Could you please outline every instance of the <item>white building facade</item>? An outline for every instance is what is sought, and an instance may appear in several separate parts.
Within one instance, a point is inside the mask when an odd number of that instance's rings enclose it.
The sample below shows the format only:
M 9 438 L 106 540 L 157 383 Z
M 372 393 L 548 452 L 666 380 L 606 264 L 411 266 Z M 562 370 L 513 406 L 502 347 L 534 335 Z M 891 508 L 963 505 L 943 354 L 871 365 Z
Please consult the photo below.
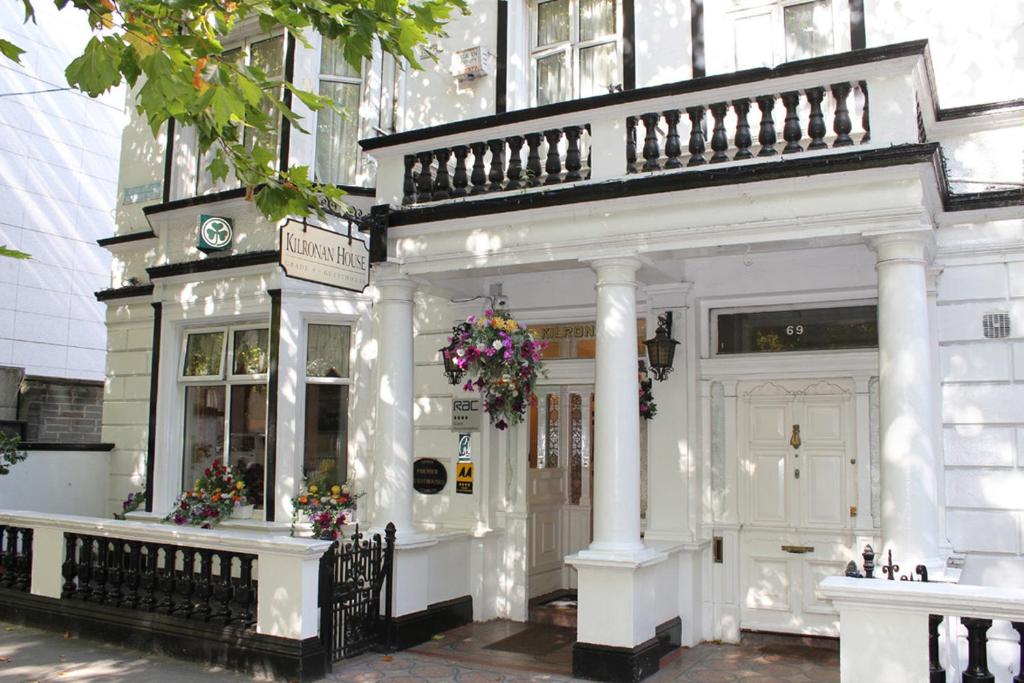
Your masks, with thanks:
M 104 241 L 114 255 L 114 285 L 97 296 L 107 303 L 108 360 L 103 440 L 111 442 L 110 506 L 147 481 L 151 514 L 162 517 L 211 457 L 245 468 L 260 495 L 254 520 L 224 522 L 253 534 L 285 534 L 302 481 L 327 472 L 362 492 L 358 520 L 374 529 L 396 524 L 394 610 L 402 643 L 424 624 L 503 618 L 526 621 L 531 599 L 577 590 L 579 617 L 574 673 L 602 680 L 633 680 L 653 673 L 664 647 L 738 638 L 743 629 L 837 637 L 840 615 L 818 587 L 871 545 L 897 562 L 966 585 L 1019 586 L 1024 578 L 1024 509 L 1017 495 L 1024 472 L 1024 107 L 1022 9 L 1007 0 L 956 13 L 914 0 L 668 0 L 514 0 L 471 3 L 472 13 L 451 23 L 439 63 L 416 73 L 377 57 L 356 74 L 314 36 L 309 50 L 280 35 L 241 35 L 239 47 L 295 64 L 283 77 L 342 99 L 360 114 L 350 122 L 322 116 L 307 136 L 282 128 L 281 165 L 310 164 L 321 181 L 348 186 L 353 206 L 373 215 L 370 286 L 360 293 L 291 277 L 280 266 L 281 230 L 258 215 L 240 189 L 206 183 L 190 131 L 173 127 L 154 141 L 141 123 L 128 127 L 123 148 L 148 150 L 122 159 L 121 187 L 161 183 L 161 200 L 121 207 L 116 236 Z M 453 401 L 470 397 L 445 378 L 440 352 L 454 324 L 497 304 L 552 342 L 529 419 L 509 430 L 452 428 Z M 642 341 L 667 324 L 678 345 L 671 373 L 653 385 L 658 415 L 641 421 L 635 396 Z M 196 227 L 208 216 L 231 219 L 234 241 L 216 255 L 201 252 Z M 435 494 L 414 489 L 414 461 L 430 458 L 448 470 L 448 482 Z M 468 493 L 454 485 L 462 432 L 475 470 Z M 266 364 L 246 365 L 246 345 L 265 349 Z

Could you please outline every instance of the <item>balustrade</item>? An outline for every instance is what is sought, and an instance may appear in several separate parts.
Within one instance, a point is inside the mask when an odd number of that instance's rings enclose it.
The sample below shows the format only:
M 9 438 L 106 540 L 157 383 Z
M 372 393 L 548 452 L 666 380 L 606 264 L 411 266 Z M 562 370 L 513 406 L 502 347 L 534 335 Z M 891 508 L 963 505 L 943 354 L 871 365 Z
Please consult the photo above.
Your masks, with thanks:
M 32 529 L 4 525 L 0 525 L 0 589 L 6 589 L 24 592 L 28 592 L 31 587 L 31 572 L 33 533 Z
M 62 570 L 63 582 L 61 598 L 88 602 L 246 628 L 254 625 L 257 603 L 257 555 L 251 554 L 128 539 L 121 539 L 73 533 L 64 533 L 65 550 Z

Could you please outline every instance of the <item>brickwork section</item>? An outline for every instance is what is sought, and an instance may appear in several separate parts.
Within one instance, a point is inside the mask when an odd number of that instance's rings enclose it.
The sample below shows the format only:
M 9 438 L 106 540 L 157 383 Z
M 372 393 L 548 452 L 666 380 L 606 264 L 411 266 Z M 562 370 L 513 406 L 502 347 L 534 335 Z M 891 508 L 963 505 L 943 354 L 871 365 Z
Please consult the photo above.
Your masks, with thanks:
M 104 382 L 33 376 L 27 376 L 21 386 L 19 404 L 19 418 L 25 422 L 25 439 L 29 441 L 63 443 L 91 443 L 100 441 L 102 425 Z

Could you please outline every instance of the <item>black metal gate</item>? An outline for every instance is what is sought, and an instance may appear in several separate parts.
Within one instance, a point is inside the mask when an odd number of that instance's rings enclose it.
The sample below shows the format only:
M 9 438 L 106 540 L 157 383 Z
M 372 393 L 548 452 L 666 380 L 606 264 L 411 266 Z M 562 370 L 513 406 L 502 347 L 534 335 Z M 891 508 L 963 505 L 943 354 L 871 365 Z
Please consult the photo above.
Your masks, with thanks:
M 392 603 L 391 587 L 395 534 L 395 526 L 390 522 L 386 527 L 384 540 L 378 533 L 368 538 L 357 530 L 350 538 L 337 540 L 321 559 L 319 600 L 321 612 L 320 636 L 328 655 L 328 669 L 332 663 L 361 653 L 380 645 L 390 650 Z M 382 615 L 381 604 L 382 589 L 384 596 L 384 609 Z

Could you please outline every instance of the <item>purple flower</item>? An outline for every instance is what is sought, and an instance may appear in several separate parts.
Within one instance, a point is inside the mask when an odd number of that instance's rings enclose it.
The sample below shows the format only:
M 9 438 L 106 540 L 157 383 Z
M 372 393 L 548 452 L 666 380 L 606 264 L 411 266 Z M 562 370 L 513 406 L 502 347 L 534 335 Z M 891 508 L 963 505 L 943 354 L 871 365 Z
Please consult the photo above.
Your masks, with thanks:
M 505 419 L 499 419 L 499 420 L 496 424 L 495 422 L 495 427 L 499 430 L 503 430 L 507 429 L 508 425 L 504 420 Z
M 468 380 L 463 386 L 463 390 L 466 391 L 473 391 L 474 389 L 474 384 L 472 380 Z

